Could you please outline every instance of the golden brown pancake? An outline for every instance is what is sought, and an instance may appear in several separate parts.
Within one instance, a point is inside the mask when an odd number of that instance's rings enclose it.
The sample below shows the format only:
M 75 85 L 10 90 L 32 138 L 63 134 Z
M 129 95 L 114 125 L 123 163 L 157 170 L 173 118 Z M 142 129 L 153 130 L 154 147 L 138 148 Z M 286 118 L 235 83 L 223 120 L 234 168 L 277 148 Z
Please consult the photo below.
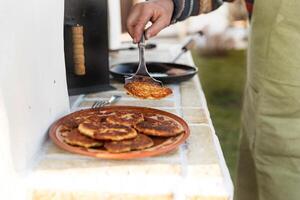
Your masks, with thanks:
M 138 134 L 137 137 L 136 137 L 133 139 L 118 141 L 106 142 L 104 146 L 109 152 L 116 153 L 127 152 L 133 150 L 140 150 L 145 149 L 150 147 L 154 144 L 152 139 L 151 138 L 147 136 L 142 134 Z
M 102 111 L 95 109 L 93 109 L 86 112 L 77 113 L 76 115 L 69 118 L 69 121 L 73 121 L 73 123 L 77 123 L 78 124 L 77 126 L 84 121 L 88 119 L 90 119 L 94 121 L 98 121 L 96 120 L 100 119 L 98 120 L 103 121 L 103 119 L 111 115 L 114 115 L 115 113 L 116 112 L 106 111 Z
M 99 147 L 103 145 L 104 144 L 100 141 L 95 140 L 80 133 L 78 129 L 74 129 L 68 132 L 65 132 L 63 133 L 63 137 L 65 142 L 71 145 L 79 146 L 87 148 L 95 147 Z
M 121 111 L 123 112 L 119 112 L 114 115 L 107 117 L 106 121 L 112 124 L 117 124 L 127 126 L 132 126 L 132 127 L 136 124 L 144 120 L 143 117 L 144 116 L 140 113 L 127 111 Z
M 160 121 L 164 121 L 172 118 L 169 118 L 169 117 L 154 113 L 148 112 L 150 113 L 147 113 L 143 114 L 143 115 L 145 119 L 146 120 L 150 118 L 150 119 L 154 119 Z
M 66 121 L 67 123 L 72 122 L 70 123 L 77 124 L 77 128 L 78 126 L 78 125 L 84 121 L 89 117 L 93 115 L 92 113 L 91 115 L 86 113 L 84 114 L 79 114 L 71 117 L 67 120 Z M 67 122 L 68 120 L 69 122 Z
M 79 125 L 78 130 L 83 134 L 95 139 L 102 140 L 109 140 L 118 141 L 126 139 L 130 139 L 136 137 L 137 133 L 136 130 L 130 127 L 122 125 L 115 124 L 111 124 L 106 122 L 99 122 L 87 120 L 85 121 Z
M 133 96 L 136 97 L 144 99 L 161 99 L 166 97 L 171 94 L 172 94 L 172 90 L 171 89 L 167 87 L 163 87 L 159 84 L 157 83 L 153 83 L 153 81 L 149 81 L 152 79 L 148 77 L 141 77 L 140 79 L 132 82 L 130 82 L 124 85 L 124 88 L 127 90 L 128 94 Z
M 84 120 L 86 121 L 97 122 L 101 123 L 99 122 L 105 122 L 108 116 L 104 115 L 93 115 L 88 117 Z
M 99 109 L 98 114 L 101 115 L 105 116 L 117 114 L 116 113 L 115 111 L 105 110 L 100 110 Z
M 164 120 L 159 120 L 151 118 L 145 118 L 145 121 L 139 123 L 135 125 L 136 130 L 143 134 L 155 136 L 167 137 L 174 136 L 180 134 L 184 131 L 183 127 L 177 122 L 176 121 L 169 118 L 170 119 Z
M 74 120 L 68 119 L 66 120 L 62 123 L 62 124 L 60 128 L 60 132 L 68 132 L 78 127 L 78 125 Z

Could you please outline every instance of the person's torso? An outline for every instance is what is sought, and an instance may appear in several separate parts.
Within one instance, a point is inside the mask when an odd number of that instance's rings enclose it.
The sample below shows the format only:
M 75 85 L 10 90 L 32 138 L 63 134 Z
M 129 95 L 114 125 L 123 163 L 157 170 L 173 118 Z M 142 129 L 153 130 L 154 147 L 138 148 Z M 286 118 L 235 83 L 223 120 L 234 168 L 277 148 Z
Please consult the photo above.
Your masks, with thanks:
M 300 56 L 298 55 L 300 51 L 300 0 L 255 0 L 255 4 L 253 8 L 253 13 L 251 21 L 251 30 L 249 44 L 248 64 L 249 68 L 250 76 L 261 77 L 286 84 L 299 85 L 300 87 Z

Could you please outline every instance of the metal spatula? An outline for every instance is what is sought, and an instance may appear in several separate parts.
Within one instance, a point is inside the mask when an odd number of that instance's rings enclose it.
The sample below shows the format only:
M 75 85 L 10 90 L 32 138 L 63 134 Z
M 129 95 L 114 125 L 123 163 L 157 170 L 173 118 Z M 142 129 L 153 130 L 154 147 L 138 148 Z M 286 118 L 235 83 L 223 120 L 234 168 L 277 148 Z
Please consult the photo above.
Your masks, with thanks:
M 145 60 L 144 56 L 145 50 L 145 37 L 143 33 L 141 40 L 138 44 L 139 54 L 139 63 L 138 68 L 134 75 L 130 77 L 125 78 L 125 84 L 136 81 L 142 81 L 146 79 L 147 79 L 147 82 L 151 81 L 152 82 L 155 84 L 162 86 L 163 86 L 162 82 L 151 77 L 147 69 Z

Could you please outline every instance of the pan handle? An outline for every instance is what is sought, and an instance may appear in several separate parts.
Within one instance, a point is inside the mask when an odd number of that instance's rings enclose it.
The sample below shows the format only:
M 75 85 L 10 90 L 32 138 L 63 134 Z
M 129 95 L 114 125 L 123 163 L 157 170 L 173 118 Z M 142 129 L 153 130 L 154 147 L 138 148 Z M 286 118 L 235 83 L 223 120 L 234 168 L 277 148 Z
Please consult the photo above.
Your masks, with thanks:
M 192 38 L 190 38 L 186 44 L 181 48 L 181 50 L 177 56 L 170 62 L 175 63 L 176 63 L 177 60 L 184 54 L 193 47 L 194 43 L 194 39 Z

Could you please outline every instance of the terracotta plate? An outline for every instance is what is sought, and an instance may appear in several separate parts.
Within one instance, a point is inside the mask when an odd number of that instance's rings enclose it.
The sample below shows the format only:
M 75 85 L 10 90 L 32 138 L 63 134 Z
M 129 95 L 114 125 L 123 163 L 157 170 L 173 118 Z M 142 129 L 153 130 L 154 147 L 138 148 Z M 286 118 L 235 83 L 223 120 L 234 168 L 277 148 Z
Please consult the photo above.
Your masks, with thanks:
M 181 124 L 184 129 L 184 132 L 178 136 L 165 138 L 158 137 L 152 138 L 154 141 L 154 146 L 143 150 L 132 151 L 123 153 L 111 153 L 107 151 L 103 148 L 86 148 L 74 146 L 68 144 L 63 141 L 63 136 L 61 135 L 60 128 L 65 120 L 69 120 L 67 119 L 73 117 L 77 115 L 81 115 L 85 113 L 90 112 L 96 109 L 87 109 L 78 111 L 61 118 L 52 125 L 49 131 L 49 135 L 53 142 L 61 148 L 72 153 L 75 153 L 98 158 L 111 159 L 128 159 L 141 158 L 160 155 L 171 151 L 175 149 L 187 139 L 190 133 L 189 127 L 185 121 L 181 118 L 175 115 L 161 110 L 149 108 L 142 107 L 122 106 L 109 106 L 107 107 L 97 108 L 98 110 L 103 111 L 120 111 L 124 110 L 129 111 L 136 111 L 140 112 L 144 114 L 151 113 L 161 115 L 166 117 L 171 118 Z

